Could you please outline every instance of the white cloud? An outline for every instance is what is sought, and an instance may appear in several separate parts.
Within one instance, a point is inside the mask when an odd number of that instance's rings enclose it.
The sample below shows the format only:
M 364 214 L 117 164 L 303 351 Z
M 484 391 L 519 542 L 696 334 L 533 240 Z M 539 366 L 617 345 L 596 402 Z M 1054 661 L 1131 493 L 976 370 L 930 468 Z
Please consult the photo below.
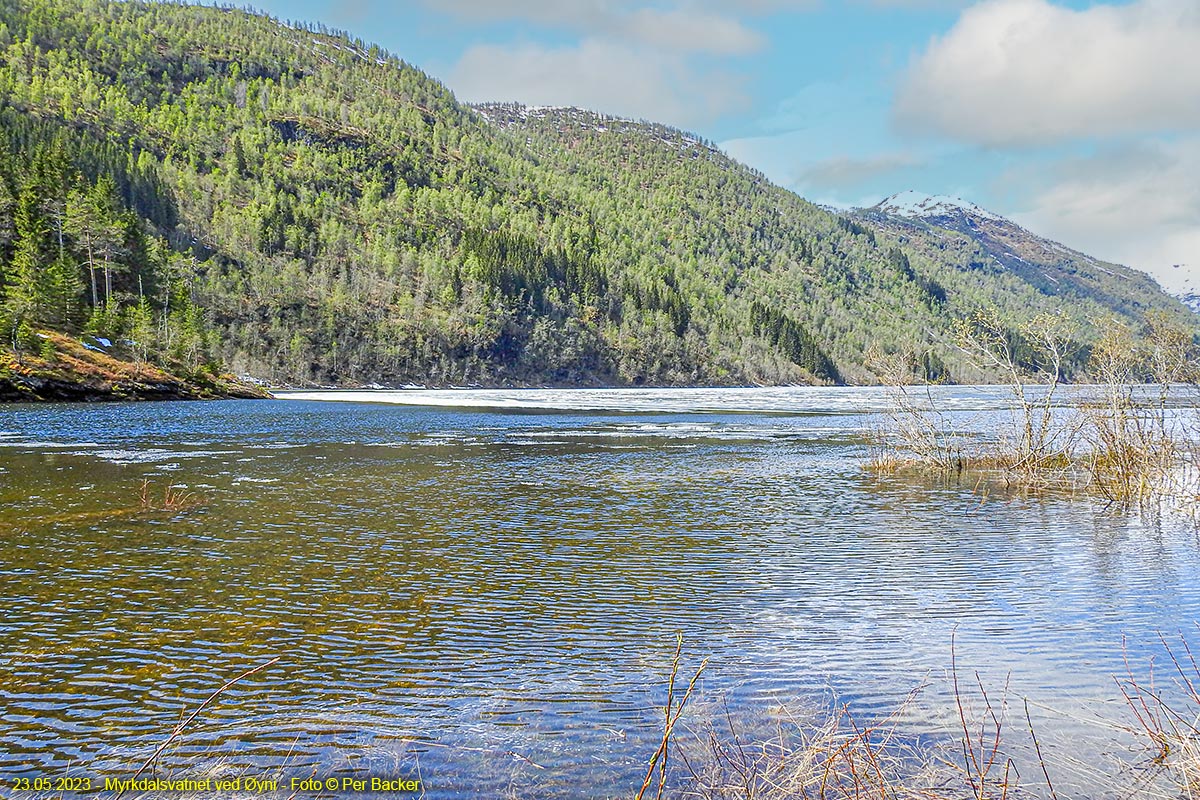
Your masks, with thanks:
M 551 3 L 540 0 L 440 0 L 436 10 L 473 21 L 510 20 L 567 31 L 579 38 L 557 46 L 529 39 L 519 43 L 476 44 L 463 53 L 446 80 L 459 96 L 470 101 L 516 101 L 538 105 L 575 105 L 628 117 L 645 118 L 682 126 L 695 126 L 748 106 L 743 80 L 729 68 L 726 58 L 756 52 L 766 46 L 766 38 L 737 18 L 738 7 L 685 0 L 664 6 L 643 0 L 560 0 Z
M 1014 219 L 1029 229 L 1103 259 L 1133 266 L 1153 274 L 1168 290 L 1179 291 L 1189 284 L 1193 290 L 1200 288 L 1200 186 L 1200 137 L 1176 141 L 1161 141 L 1105 149 L 1093 156 L 1067 161 L 1051 172 L 1049 183 L 1035 193 L 1029 212 L 1014 215 Z
M 661 8 L 664 4 L 645 0 L 423 0 L 424 4 L 432 10 L 450 14 L 466 20 L 483 21 L 518 19 L 547 25 L 564 26 L 597 32 L 595 25 L 603 26 L 605 20 L 639 9 Z M 799 12 L 812 11 L 843 0 L 677 0 L 671 7 L 680 12 L 718 12 L 731 15 L 759 15 L 783 12 Z M 855 4 L 888 8 L 928 10 L 962 8 L 973 0 L 852 0 Z
M 624 20 L 620 32 L 637 41 L 683 52 L 704 52 L 716 54 L 740 54 L 753 52 L 763 47 L 765 39 L 733 18 L 702 11 L 662 10 L 644 8 L 633 12 Z
M 765 43 L 764 37 L 744 25 L 736 16 L 737 8 L 714 3 L 715 10 L 692 4 L 663 8 L 641 2 L 604 2 L 600 0 L 559 0 L 552 2 L 537 0 L 507 0 L 500 2 L 485 0 L 442 0 L 431 6 L 442 12 L 472 21 L 519 20 L 537 25 L 576 31 L 587 37 L 603 37 L 629 43 L 638 43 L 680 51 L 723 55 L 749 53 L 761 49 Z
M 533 105 L 573 105 L 626 117 L 641 118 L 683 126 L 697 125 L 727 112 L 744 108 L 748 101 L 737 78 L 710 70 L 697 69 L 683 54 L 603 39 L 585 39 L 577 45 L 556 48 L 533 44 L 511 46 L 481 45 L 470 48 L 453 69 L 447 82 L 461 98 L 474 102 L 514 100 Z
M 1200 129 L 1200 5 L 1193 0 L 1139 0 L 1123 5 L 1095 5 L 1079 12 L 1040 0 L 986 0 L 964 12 L 949 33 L 934 40 L 913 63 L 897 94 L 894 117 L 903 129 L 938 133 L 989 146 L 1031 145 L 1073 138 L 1130 133 Z
M 424 0 L 424 4 L 433 10 L 469 20 L 484 21 L 516 18 L 549 25 L 566 25 L 585 28 L 597 24 L 611 17 L 614 11 L 619 11 L 625 4 L 598 0 Z
M 858 0 L 859 2 L 882 8 L 910 9 L 921 10 L 954 9 L 971 5 L 971 0 Z

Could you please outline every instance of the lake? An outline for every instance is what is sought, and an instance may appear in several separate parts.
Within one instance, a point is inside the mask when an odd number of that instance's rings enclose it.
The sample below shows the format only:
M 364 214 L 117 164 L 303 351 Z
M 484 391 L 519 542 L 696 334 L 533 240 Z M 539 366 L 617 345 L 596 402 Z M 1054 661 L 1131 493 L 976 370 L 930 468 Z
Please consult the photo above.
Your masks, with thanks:
M 1114 677 L 1147 670 L 1166 642 L 1200 647 L 1200 542 L 1187 519 L 1112 510 L 1082 496 L 1024 497 L 975 484 L 879 477 L 865 470 L 867 435 L 889 403 L 882 389 L 793 388 L 729 390 L 526 390 L 293 393 L 274 401 L 0 406 L 0 776 L 130 776 L 179 723 L 227 680 L 278 655 L 279 662 L 227 688 L 166 748 L 157 775 L 321 776 L 351 774 L 419 777 L 428 797 L 631 797 L 661 736 L 663 701 L 677 632 L 683 633 L 683 674 L 709 659 L 696 694 L 696 719 L 725 709 L 749 732 L 783 706 L 815 714 L 843 702 L 862 721 L 886 716 L 920 687 L 896 724 L 916 742 L 954 735 L 958 717 L 949 675 L 952 645 L 962 681 L 1008 697 L 1015 729 L 1025 728 L 1024 698 L 1062 796 L 1102 796 L 1125 766 L 1146 761 Z M 1004 388 L 937 389 L 954 429 L 984 435 L 1007 417 Z

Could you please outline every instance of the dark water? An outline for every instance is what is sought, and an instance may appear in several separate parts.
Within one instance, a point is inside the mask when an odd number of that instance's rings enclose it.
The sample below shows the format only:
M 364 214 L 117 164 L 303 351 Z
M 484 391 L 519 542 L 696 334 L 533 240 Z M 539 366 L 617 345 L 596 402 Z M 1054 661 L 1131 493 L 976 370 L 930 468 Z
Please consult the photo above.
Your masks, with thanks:
M 1114 513 L 1082 498 L 1032 499 L 985 493 L 974 485 L 933 486 L 865 474 L 863 437 L 881 395 L 850 389 L 689 392 L 436 394 L 418 398 L 441 406 L 281 401 L 0 407 L 0 776 L 129 776 L 180 721 L 228 679 L 277 655 L 279 663 L 228 688 L 166 751 L 157 774 L 420 775 L 428 796 L 630 796 L 656 743 L 675 633 L 683 632 L 685 670 L 709 657 L 697 707 L 720 698 L 750 718 L 782 703 L 817 709 L 837 698 L 864 719 L 890 712 L 916 687 L 926 685 L 900 723 L 915 735 L 952 734 L 957 719 L 948 677 L 952 636 L 961 673 L 999 693 L 1007 680 L 1013 704 L 1026 697 L 1061 786 L 1094 797 L 1124 762 L 1140 759 L 1131 737 L 1111 727 L 1130 722 L 1113 677 L 1163 655 L 1159 635 L 1200 647 L 1200 544 L 1187 521 Z M 963 389 L 947 395 L 962 429 L 994 427 L 999 392 Z M 161 507 L 167 486 L 184 494 L 181 509 L 144 509 L 139 496 L 144 479 L 150 504 Z

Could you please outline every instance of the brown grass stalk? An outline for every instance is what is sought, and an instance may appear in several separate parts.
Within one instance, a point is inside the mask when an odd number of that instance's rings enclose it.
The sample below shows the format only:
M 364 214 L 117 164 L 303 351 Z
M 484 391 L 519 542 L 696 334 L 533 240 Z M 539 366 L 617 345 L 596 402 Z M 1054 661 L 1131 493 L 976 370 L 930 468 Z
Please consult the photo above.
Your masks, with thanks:
M 161 501 L 156 499 L 151 490 L 151 484 L 149 478 L 143 478 L 138 494 L 139 507 L 141 511 L 182 511 L 202 505 L 202 500 L 197 495 L 184 487 L 172 485 L 164 485 Z
M 1137 725 L 1136 729 L 1150 744 L 1150 764 L 1153 768 L 1166 773 L 1187 800 L 1197 800 L 1200 796 L 1200 684 L 1200 668 L 1185 638 L 1180 634 L 1179 651 L 1160 635 L 1169 665 L 1176 675 L 1174 696 L 1169 701 L 1163 691 L 1156 687 L 1153 664 L 1145 678 L 1138 678 L 1129 663 L 1127 649 L 1125 653 L 1126 675 L 1116 681 Z
M 152 765 L 174 739 L 178 737 L 189 724 L 196 719 L 203 710 L 222 693 L 236 683 L 273 665 L 281 660 L 282 656 L 278 656 L 248 670 L 229 680 L 205 699 L 188 717 L 180 722 L 156 749 L 151 755 L 137 770 L 132 777 L 133 782 L 148 768 Z M 118 792 L 117 797 L 121 796 L 122 792 Z
M 666 767 L 675 727 L 683 713 L 685 707 L 692 695 L 696 684 L 707 665 L 709 660 L 704 659 L 691 679 L 683 696 L 676 706 L 674 700 L 675 684 L 681 659 L 683 636 L 679 632 L 669 678 L 667 701 L 665 708 L 665 722 L 661 742 L 649 762 L 646 774 L 635 800 L 641 800 L 652 783 L 656 767 L 658 767 L 660 776 L 655 800 L 661 800 L 666 786 Z

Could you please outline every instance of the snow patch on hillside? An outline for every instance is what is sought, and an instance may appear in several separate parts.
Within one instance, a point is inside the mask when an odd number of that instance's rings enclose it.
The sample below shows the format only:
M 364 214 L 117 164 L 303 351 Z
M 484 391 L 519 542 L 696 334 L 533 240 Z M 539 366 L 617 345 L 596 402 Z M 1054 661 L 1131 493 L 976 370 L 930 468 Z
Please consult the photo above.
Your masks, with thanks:
M 974 204 L 960 198 L 938 195 L 930 195 L 912 190 L 908 190 L 892 196 L 884 200 L 871 209 L 896 216 L 912 218 L 926 218 L 950 216 L 956 213 L 964 213 L 970 216 L 1000 222 L 1006 222 L 1005 218 L 990 212 Z

